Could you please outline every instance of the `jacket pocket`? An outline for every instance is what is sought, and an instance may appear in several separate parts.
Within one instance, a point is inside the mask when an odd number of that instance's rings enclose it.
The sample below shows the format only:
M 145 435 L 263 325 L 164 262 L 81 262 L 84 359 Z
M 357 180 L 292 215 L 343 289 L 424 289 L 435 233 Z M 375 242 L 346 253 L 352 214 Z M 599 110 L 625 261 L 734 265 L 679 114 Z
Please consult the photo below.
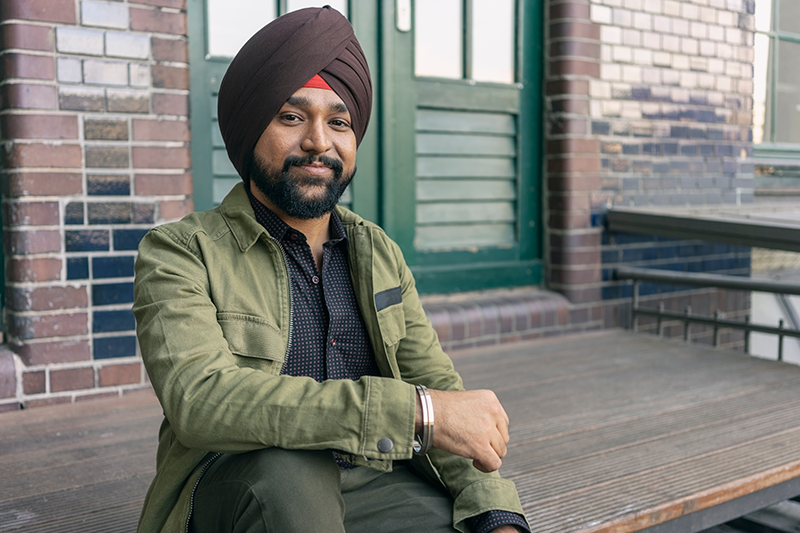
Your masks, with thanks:
M 397 343 L 406 336 L 405 321 L 405 317 L 402 305 L 396 305 L 387 308 L 377 313 L 377 317 L 382 339 L 386 346 L 391 346 Z
M 285 356 L 286 346 L 280 330 L 277 326 L 262 318 L 249 315 L 234 313 L 217 313 L 217 320 L 223 332 L 225 338 L 232 353 L 238 356 L 260 360 L 283 362 Z

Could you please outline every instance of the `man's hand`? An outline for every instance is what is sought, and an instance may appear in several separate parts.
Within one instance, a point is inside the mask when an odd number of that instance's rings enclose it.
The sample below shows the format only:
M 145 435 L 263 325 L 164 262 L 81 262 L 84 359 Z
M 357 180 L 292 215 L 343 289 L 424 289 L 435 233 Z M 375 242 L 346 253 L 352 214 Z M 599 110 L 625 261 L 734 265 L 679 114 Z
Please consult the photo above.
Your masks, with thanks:
M 448 452 L 472 459 L 474 467 L 484 472 L 490 472 L 498 470 L 506 453 L 506 444 L 509 439 L 508 426 L 509 420 L 502 406 L 493 392 L 488 390 L 462 391 L 443 391 L 430 389 L 435 421 L 433 446 Z M 420 433 L 422 420 L 419 398 L 417 398 L 416 431 Z

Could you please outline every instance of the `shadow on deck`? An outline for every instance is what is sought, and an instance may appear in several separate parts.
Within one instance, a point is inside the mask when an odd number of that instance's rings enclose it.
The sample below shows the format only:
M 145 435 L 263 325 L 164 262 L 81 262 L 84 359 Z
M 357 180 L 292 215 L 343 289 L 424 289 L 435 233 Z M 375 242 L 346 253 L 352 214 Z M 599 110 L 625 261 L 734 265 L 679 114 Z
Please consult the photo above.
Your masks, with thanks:
M 461 351 L 452 356 L 468 387 L 495 389 L 512 420 L 512 442 L 502 472 L 515 481 L 535 532 L 698 532 L 800 493 L 800 367 L 617 330 L 527 343 Z M 0 531 L 31 532 L 133 532 L 147 486 L 154 473 L 157 430 L 162 412 L 152 392 L 142 392 L 119 398 L 10 413 L 0 416 L 0 450 L 3 472 L 0 482 Z

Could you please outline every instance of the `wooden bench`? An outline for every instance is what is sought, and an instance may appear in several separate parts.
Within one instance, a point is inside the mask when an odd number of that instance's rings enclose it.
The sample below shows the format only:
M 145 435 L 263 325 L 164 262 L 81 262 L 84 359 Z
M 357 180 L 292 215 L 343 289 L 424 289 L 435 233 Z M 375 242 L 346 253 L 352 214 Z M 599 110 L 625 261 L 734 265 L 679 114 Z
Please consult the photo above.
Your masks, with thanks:
M 800 493 L 800 367 L 617 330 L 549 339 L 527 344 L 492 346 L 452 354 L 469 388 L 490 387 L 498 393 L 512 419 L 512 443 L 502 471 L 516 482 L 528 516 L 536 532 L 696 532 Z M 0 531 L 31 532 L 133 532 L 146 488 L 154 473 L 156 435 L 162 412 L 150 391 L 124 397 L 0 415 Z

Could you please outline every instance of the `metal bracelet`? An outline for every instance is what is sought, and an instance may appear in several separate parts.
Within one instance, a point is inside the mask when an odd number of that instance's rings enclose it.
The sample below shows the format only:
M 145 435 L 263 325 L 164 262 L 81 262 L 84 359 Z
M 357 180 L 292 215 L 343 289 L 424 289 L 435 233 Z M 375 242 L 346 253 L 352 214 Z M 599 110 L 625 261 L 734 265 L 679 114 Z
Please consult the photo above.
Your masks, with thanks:
M 422 412 L 422 436 L 415 436 L 414 453 L 424 455 L 430 451 L 433 441 L 433 424 L 434 420 L 432 399 L 426 386 L 422 385 L 416 385 L 416 390 L 419 396 Z

